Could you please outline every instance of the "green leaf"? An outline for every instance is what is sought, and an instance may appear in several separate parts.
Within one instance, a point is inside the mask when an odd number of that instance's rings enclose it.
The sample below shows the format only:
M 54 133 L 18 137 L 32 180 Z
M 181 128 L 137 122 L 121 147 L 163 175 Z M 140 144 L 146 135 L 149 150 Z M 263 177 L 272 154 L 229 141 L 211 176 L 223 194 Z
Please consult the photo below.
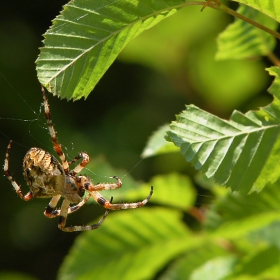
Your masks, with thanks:
M 237 257 L 235 256 L 228 256 L 226 257 L 218 257 L 214 259 L 212 259 L 206 262 L 200 267 L 196 270 L 194 272 L 189 279 L 191 280 L 195 280 L 208 279 L 209 275 L 210 272 L 211 274 L 211 280 L 219 280 L 224 279 L 231 274 L 234 267 L 237 261 Z
M 218 199 L 216 203 L 211 207 L 206 216 L 205 224 L 207 232 L 211 232 L 210 236 L 215 237 L 221 237 L 232 240 L 237 240 L 241 237 L 245 237 L 254 244 L 259 244 L 256 240 L 259 235 L 257 233 L 268 232 L 265 228 L 269 229 L 272 223 L 279 223 L 280 220 L 279 215 L 279 208 L 280 210 L 279 202 L 280 196 L 279 189 L 280 183 L 279 181 L 275 184 L 268 185 L 262 192 L 258 193 L 255 192 L 249 195 L 242 196 L 240 193 L 229 193 L 223 198 Z M 275 242 L 273 241 L 269 242 L 262 238 L 262 245 L 264 241 L 268 244 Z M 269 230 L 272 235 L 276 231 Z
M 153 177 L 151 181 L 147 184 L 143 185 L 140 189 L 135 188 L 128 191 L 124 199 L 128 201 L 135 201 L 136 199 L 143 198 L 149 193 L 150 187 L 151 185 L 154 186 L 154 194 L 151 200 L 151 203 L 160 204 L 184 210 L 185 211 L 193 206 L 195 202 L 196 196 L 196 192 L 191 180 L 186 176 L 174 173 L 164 175 L 160 175 Z
M 279 150 L 280 114 L 280 101 L 276 98 L 272 104 L 257 111 L 249 111 L 245 115 L 235 110 L 229 121 L 224 120 L 204 111 L 193 105 L 187 106 L 187 109 L 177 116 L 177 121 L 171 123 L 169 132 L 167 132 L 167 140 L 171 141 L 180 148 L 185 159 L 193 164 L 195 168 L 200 170 L 208 177 L 223 185 L 230 187 L 243 193 L 247 193 L 252 190 L 253 186 L 259 190 L 268 182 L 270 182 L 270 178 L 261 173 L 267 161 L 270 163 L 272 174 L 277 168 L 277 156 L 275 153 Z M 258 184 L 254 186 L 256 180 Z
M 269 72 L 270 75 L 275 76 L 275 81 L 274 79 L 273 83 L 269 89 L 269 92 L 274 95 L 279 99 L 280 99 L 280 68 L 275 66 L 265 69 Z
M 231 223 L 238 222 L 242 220 L 250 219 L 250 217 L 259 217 L 260 213 L 268 214 L 272 213 L 276 213 L 280 211 L 280 206 L 279 202 L 280 198 L 280 193 L 279 191 L 280 183 L 278 182 L 274 184 L 270 184 L 259 193 L 255 192 L 249 195 L 242 195 L 239 193 L 227 193 L 227 195 L 217 200 L 209 210 L 206 215 L 205 225 L 206 229 L 213 231 L 219 228 L 223 225 L 227 223 Z
M 225 249 L 218 245 L 213 242 L 209 242 L 209 240 L 205 244 L 193 250 L 187 251 L 182 258 L 178 259 L 176 263 L 168 268 L 164 275 L 159 279 L 163 280 L 167 280 L 192 279 L 190 275 L 193 275 L 197 269 L 201 269 L 204 263 L 217 257 L 227 256 L 230 254 Z M 203 277 L 199 279 L 208 279 L 208 277 Z
M 178 211 L 167 210 L 162 208 L 142 209 L 122 211 L 115 213 L 110 213 L 105 222 L 98 230 L 84 233 L 77 238 L 74 246 L 65 260 L 61 268 L 58 279 L 76 279 L 109 279 L 113 277 L 115 279 L 152 279 L 157 272 L 165 263 L 184 251 L 186 247 L 195 245 L 194 241 L 191 245 L 188 241 L 190 234 L 181 221 L 181 215 Z
M 126 44 L 146 29 L 150 28 L 162 20 L 170 16 L 185 5 L 189 1 L 179 0 L 169 0 L 165 1 L 159 0 L 154 1 L 140 0 L 97 1 L 77 0 L 71 0 L 64 8 L 61 14 L 53 21 L 53 25 L 44 35 L 44 46 L 37 61 L 37 72 L 40 83 L 47 87 L 50 92 L 63 98 L 72 99 L 76 100 L 82 97 L 87 97 L 97 83 L 109 67 Z
M 177 117 L 177 122 L 173 122 L 167 138 L 180 148 L 186 160 L 191 162 L 195 167 L 205 173 L 208 178 L 212 178 L 221 184 L 229 186 L 234 190 L 239 190 L 244 193 L 248 193 L 251 190 L 260 190 L 269 182 L 274 183 L 279 177 L 279 172 L 278 161 L 280 149 L 280 142 L 278 138 L 280 117 L 279 112 L 280 103 L 277 98 L 280 98 L 280 67 L 272 67 L 268 69 L 270 74 L 276 77 L 272 85 L 268 91 L 277 97 L 269 106 L 263 108 L 258 111 L 250 111 L 244 115 L 237 111 L 232 114 L 230 121 L 226 121 L 201 110 L 193 105 L 187 106 L 187 110 Z
M 265 55 L 269 54 L 274 48 L 276 44 L 276 40 L 273 36 L 250 24 L 244 21 L 239 19 L 235 19 L 235 22 L 227 27 L 227 29 L 219 35 L 218 40 L 218 51 L 215 57 L 220 60 L 229 59 L 246 59 L 258 56 Z M 254 20 L 259 23 L 273 30 L 277 29 L 278 25 L 276 21 L 261 13 L 245 5 L 241 5 L 238 9 L 237 12 L 249 18 Z
M 278 213 L 274 211 L 270 211 L 270 212 L 261 213 L 258 215 L 253 215 L 249 217 L 245 217 L 241 219 L 229 222 L 227 222 L 222 225 L 215 231 L 211 234 L 212 237 L 225 238 L 225 239 L 236 240 L 239 238 L 243 237 L 243 238 L 249 234 L 257 231 L 268 226 L 272 223 L 280 221 L 279 217 L 279 213 Z
M 238 263 L 237 270 L 234 276 L 243 275 L 251 275 L 259 278 L 256 279 L 279 279 L 280 274 L 279 273 L 279 249 L 274 247 L 269 247 L 265 248 L 262 248 L 258 250 L 254 250 L 253 252 L 248 252 L 248 255 L 246 256 Z
M 275 221 L 277 222 L 272 223 L 266 227 L 259 230 L 259 231 L 251 233 L 248 237 L 251 241 L 253 243 L 263 243 L 265 242 L 271 246 L 274 246 L 278 248 L 279 251 L 280 247 L 280 242 L 279 238 L 280 232 L 280 221 Z
M 169 128 L 169 125 L 164 125 L 154 132 L 148 141 L 148 142 L 141 156 L 144 158 L 164 153 L 177 152 L 179 151 L 178 148 L 171 143 L 166 141 L 164 137 L 166 133 L 166 132 Z
M 255 181 L 254 189 L 258 191 L 262 189 L 264 185 L 268 182 L 272 183 L 276 182 L 279 177 L 280 171 L 280 165 L 276 164 L 279 160 L 280 148 L 280 141 L 277 141 L 274 146 L 268 159 L 262 171 L 256 182 Z M 277 97 L 277 99 L 280 99 L 280 68 L 278 67 L 271 67 L 266 69 L 269 73 L 271 75 L 276 77 L 272 85 L 269 89 L 269 92 L 273 95 Z M 267 108 L 273 116 L 275 114 L 273 107 L 274 106 L 269 106 Z M 276 108 L 277 112 L 278 108 Z M 275 118 L 277 118 L 276 115 Z
M 280 22 L 280 17 L 279 0 L 260 1 L 258 0 L 234 0 L 234 1 L 244 4 L 253 8 Z

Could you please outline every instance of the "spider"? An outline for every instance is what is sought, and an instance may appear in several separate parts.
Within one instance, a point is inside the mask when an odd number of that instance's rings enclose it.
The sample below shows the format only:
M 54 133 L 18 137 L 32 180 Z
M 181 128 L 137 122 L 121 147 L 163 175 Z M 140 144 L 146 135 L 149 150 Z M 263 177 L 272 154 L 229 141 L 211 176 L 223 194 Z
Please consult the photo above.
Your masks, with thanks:
M 151 187 L 150 194 L 143 201 L 132 203 L 120 203 L 116 204 L 112 203 L 113 196 L 109 202 L 98 192 L 104 190 L 111 190 L 119 188 L 123 185 L 120 178 L 116 176 L 110 177 L 117 181 L 114 183 L 99 183 L 95 185 L 87 175 L 78 175 L 89 162 L 89 156 L 83 152 L 79 153 L 74 159 L 68 162 L 62 150 L 61 144 L 58 141 L 57 134 L 54 128 L 51 117 L 50 109 L 43 85 L 42 87 L 43 103 L 46 121 L 53 146 L 56 153 L 59 156 L 61 163 L 52 155 L 43 149 L 34 147 L 27 152 L 23 160 L 23 175 L 30 189 L 27 194 L 23 194 L 21 188 L 13 178 L 9 170 L 9 157 L 12 145 L 12 141 L 8 143 L 4 165 L 4 174 L 11 183 L 19 197 L 25 201 L 30 201 L 33 197 L 42 198 L 51 198 L 51 199 L 43 214 L 48 218 L 52 218 L 59 217 L 58 228 L 66 232 L 73 232 L 93 230 L 98 228 L 104 221 L 110 210 L 116 210 L 138 208 L 144 206 L 149 200 L 153 193 L 153 187 Z M 90 197 L 106 209 L 105 213 L 97 223 L 92 225 L 76 226 L 70 226 L 66 227 L 66 220 L 68 215 L 78 210 L 87 202 Z M 60 209 L 55 209 L 60 198 L 64 198 Z M 71 170 L 69 170 L 69 166 L 79 160 L 82 161 Z M 84 197 L 85 190 L 88 194 Z M 72 203 L 76 205 L 71 206 Z

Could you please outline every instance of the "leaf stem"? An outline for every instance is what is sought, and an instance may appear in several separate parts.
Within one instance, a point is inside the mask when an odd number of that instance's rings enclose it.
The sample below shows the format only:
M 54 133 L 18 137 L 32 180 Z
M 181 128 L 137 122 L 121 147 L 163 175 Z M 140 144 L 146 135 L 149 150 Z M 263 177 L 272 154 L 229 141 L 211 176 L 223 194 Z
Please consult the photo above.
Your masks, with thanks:
M 257 22 L 241 14 L 240 14 L 224 5 L 220 1 L 216 0 L 206 0 L 206 2 L 195 2 L 200 4 L 197 5 L 203 5 L 202 10 L 207 7 L 210 7 L 217 10 L 224 12 L 242 20 L 249 23 L 258 28 L 270 34 L 280 40 L 280 34 L 277 32 L 268 28 Z
M 271 52 L 270 51 L 267 55 L 268 59 L 276 66 L 280 66 L 280 61 L 278 57 L 274 54 Z
M 224 12 L 251 24 L 256 27 L 270 34 L 278 39 L 280 39 L 280 34 L 277 32 L 268 28 L 257 22 L 241 14 L 240 14 L 224 5 L 218 0 L 206 0 L 206 2 L 203 2 L 195 1 L 184 3 L 187 5 L 201 5 L 203 6 L 201 10 L 202 12 L 206 7 L 210 7 L 217 10 Z M 270 52 L 267 56 L 272 63 L 276 66 L 280 66 L 280 62 L 279 58 L 272 53 Z

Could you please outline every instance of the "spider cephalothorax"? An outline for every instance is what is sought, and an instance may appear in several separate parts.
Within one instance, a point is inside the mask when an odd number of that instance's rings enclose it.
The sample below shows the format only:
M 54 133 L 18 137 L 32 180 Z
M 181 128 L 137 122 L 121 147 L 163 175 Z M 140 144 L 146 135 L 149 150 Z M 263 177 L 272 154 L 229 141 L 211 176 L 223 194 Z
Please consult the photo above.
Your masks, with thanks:
M 105 219 L 110 210 L 132 209 L 144 206 L 149 200 L 153 193 L 153 186 L 147 198 L 142 201 L 133 203 L 126 203 L 112 204 L 113 197 L 109 202 L 97 191 L 116 189 L 122 187 L 122 180 L 116 176 L 111 177 L 116 179 L 116 183 L 101 183 L 94 185 L 90 178 L 85 175 L 77 175 L 89 163 L 89 157 L 86 153 L 82 152 L 70 162 L 67 161 L 65 156 L 59 143 L 52 122 L 48 101 L 45 94 L 43 86 L 42 91 L 45 115 L 49 131 L 54 149 L 61 161 L 61 163 L 53 156 L 45 150 L 38 148 L 31 148 L 26 154 L 23 161 L 23 175 L 30 189 L 26 195 L 23 195 L 21 188 L 16 182 L 10 174 L 9 169 L 9 156 L 12 145 L 12 141 L 8 144 L 4 166 L 4 173 L 11 183 L 19 196 L 23 200 L 28 201 L 34 197 L 41 198 L 52 198 L 43 214 L 47 217 L 52 218 L 59 216 L 59 222 L 58 226 L 61 230 L 69 232 L 77 231 L 92 230 L 98 228 Z M 98 223 L 91 225 L 66 227 L 66 223 L 67 215 L 76 211 L 84 205 L 91 196 L 92 198 L 107 210 Z M 82 161 L 70 171 L 69 166 L 79 160 Z M 61 197 L 64 198 L 60 209 L 55 209 Z M 86 191 L 88 193 L 86 197 L 83 197 Z M 76 205 L 70 206 L 71 202 Z

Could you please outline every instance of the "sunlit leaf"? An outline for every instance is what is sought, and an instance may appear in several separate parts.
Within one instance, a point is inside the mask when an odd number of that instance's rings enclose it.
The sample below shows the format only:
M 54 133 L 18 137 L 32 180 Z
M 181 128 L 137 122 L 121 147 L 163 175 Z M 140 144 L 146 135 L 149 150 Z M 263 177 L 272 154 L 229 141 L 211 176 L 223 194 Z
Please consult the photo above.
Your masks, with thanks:
M 210 272 L 211 274 L 211 280 L 217 280 L 224 279 L 231 274 L 234 267 L 237 261 L 237 257 L 235 256 L 228 256 L 224 257 L 218 257 L 214 259 L 212 259 L 206 262 L 200 267 L 196 269 L 189 279 L 191 280 L 195 280 L 208 279 L 209 275 Z
M 280 130 L 280 102 L 276 99 L 272 104 L 255 112 L 251 111 L 246 114 L 242 114 L 236 110 L 229 121 L 221 119 L 200 109 L 193 105 L 187 106 L 187 109 L 177 116 L 177 121 L 171 124 L 167 139 L 179 147 L 186 160 L 192 163 L 196 169 L 201 170 L 209 178 L 213 178 L 216 182 L 247 194 L 252 188 L 270 155 L 271 151 L 278 141 L 278 137 Z
M 248 253 L 239 263 L 234 276 L 244 275 L 253 276 L 259 279 L 278 279 L 280 275 L 279 270 L 279 249 L 274 247 L 266 247 Z M 232 279 L 236 279 L 235 277 Z
M 65 279 L 109 279 L 113 276 L 114 279 L 152 279 L 159 269 L 168 261 L 182 253 L 189 246 L 194 246 L 195 242 L 190 243 L 189 240 L 190 233 L 181 221 L 181 213 L 168 209 L 160 208 L 142 209 L 122 211 L 109 214 L 104 224 L 98 230 L 89 232 L 83 234 L 77 239 L 73 248 L 67 257 L 61 269 L 58 279 L 62 280 Z
M 212 178 L 218 183 L 227 186 L 244 193 L 247 193 L 252 190 L 260 190 L 269 182 L 274 182 L 279 178 L 278 165 L 280 142 L 279 138 L 280 126 L 280 113 L 279 88 L 279 75 L 280 71 L 279 67 L 272 67 L 267 70 L 276 77 L 269 91 L 276 96 L 273 102 L 269 105 L 256 111 L 250 111 L 244 114 L 234 111 L 229 121 L 221 119 L 192 105 L 187 106 L 187 109 L 177 116 L 177 121 L 171 123 L 170 129 L 167 133 L 167 140 L 172 141 L 176 146 L 180 147 L 182 153 L 187 161 L 191 162 L 195 168 L 201 170 L 208 178 Z
M 249 234 L 253 232 L 259 231 L 259 230 L 268 226 L 272 223 L 280 221 L 279 215 L 279 211 L 278 213 L 274 211 L 269 211 L 271 212 L 265 212 L 258 214 L 260 215 L 255 215 L 241 219 L 225 223 L 218 228 L 211 235 L 214 237 L 218 237 L 218 238 L 222 237 L 226 239 L 237 240 L 241 237 L 247 236 Z
M 277 224 L 280 222 L 279 211 L 280 207 L 278 202 L 280 194 L 279 191 L 279 183 L 267 186 L 262 192 L 258 193 L 255 192 L 249 195 L 242 196 L 238 193 L 227 194 L 224 198 L 220 198 L 210 209 L 206 216 L 205 227 L 211 234 L 214 237 L 221 237 L 232 240 L 237 240 L 242 236 L 247 238 L 251 242 L 255 244 L 260 244 L 255 240 L 261 232 L 269 233 L 271 238 L 277 232 L 270 230 L 271 224 Z M 273 243 L 271 242 L 266 241 L 267 245 Z M 266 240 L 262 238 L 262 243 Z M 273 238 L 277 238 L 277 234 Z
M 273 83 L 269 89 L 269 92 L 274 95 L 279 99 L 280 99 L 280 67 L 274 67 L 276 66 L 265 69 L 269 72 L 270 75 L 275 76 Z
M 154 132 L 148 141 L 148 142 L 144 150 L 141 155 L 143 158 L 160 154 L 164 153 L 177 152 L 179 151 L 177 147 L 173 144 L 169 142 L 168 143 L 164 137 L 166 133 L 166 132 L 169 128 L 169 125 L 164 125 Z
M 171 280 L 188 279 L 192 279 L 191 276 L 197 269 L 201 269 L 201 266 L 208 261 L 217 257 L 228 256 L 229 254 L 225 249 L 218 245 L 210 242 L 209 243 L 209 239 L 208 242 L 202 246 L 196 249 L 186 252 L 184 256 L 178 259 L 176 263 L 171 265 L 160 279 L 161 280 Z M 200 279 L 209 279 L 204 277 Z
M 256 244 L 261 242 L 263 243 L 265 242 L 270 245 L 273 246 L 278 247 L 276 248 L 280 249 L 280 242 L 279 238 L 280 234 L 280 221 L 275 221 L 277 222 L 272 223 L 266 227 L 263 228 L 259 230 L 248 235 L 248 237 L 252 242 Z
M 246 219 L 254 216 L 258 217 L 260 213 L 264 213 L 279 212 L 280 208 L 279 199 L 280 201 L 279 183 L 269 185 L 265 188 L 259 193 L 255 192 L 249 195 L 242 195 L 239 193 L 229 193 L 224 197 L 222 197 L 215 202 L 206 215 L 205 225 L 207 229 L 212 230 L 218 229 L 223 224 Z
M 264 185 L 268 182 L 273 183 L 277 181 L 279 177 L 280 171 L 280 165 L 276 164 L 275 163 L 279 160 L 280 148 L 280 141 L 277 141 L 274 146 L 268 159 L 263 169 L 262 170 L 260 175 L 254 185 L 254 189 L 258 191 L 262 189 Z M 269 92 L 273 95 L 277 97 L 277 99 L 280 99 L 280 68 L 278 67 L 271 67 L 267 69 L 266 69 L 269 73 L 270 75 L 275 76 L 273 83 L 269 89 Z M 273 106 L 268 106 L 263 108 L 268 110 L 270 115 L 275 115 L 275 118 L 277 118 L 274 111 L 274 106 L 272 105 Z M 276 108 L 277 112 L 278 108 Z
M 154 187 L 154 193 L 150 202 L 163 205 L 181 209 L 186 210 L 193 206 L 196 198 L 196 192 L 194 187 L 190 179 L 186 176 L 174 173 L 164 175 L 160 175 L 153 177 L 151 181 L 147 184 L 141 186 L 141 188 L 137 188 L 131 189 L 126 192 L 124 199 L 129 201 L 133 201 L 138 200 L 142 197 L 143 199 L 149 192 L 151 184 Z
M 268 54 L 272 51 L 276 44 L 276 40 L 273 36 L 250 24 L 240 19 L 235 19 L 235 22 L 227 27 L 227 29 L 219 35 L 218 40 L 218 51 L 216 55 L 216 58 L 221 60 L 226 59 L 245 59 Z M 241 5 L 238 9 L 237 12 L 260 23 L 269 28 L 276 31 L 278 25 L 276 21 L 270 18 L 262 13 L 255 10 L 245 5 Z
M 44 35 L 44 46 L 37 61 L 37 69 L 39 80 L 52 93 L 58 95 L 62 98 L 73 99 L 79 99 L 88 95 L 109 67 L 126 44 L 146 29 L 150 28 L 162 20 L 172 15 L 181 8 L 187 4 L 188 0 L 169 0 L 165 1 L 159 0 L 154 1 L 138 0 L 98 1 L 76 0 L 71 0 L 64 8 L 61 14 L 53 21 L 53 25 Z
M 235 1 L 249 6 L 256 9 L 257 10 L 280 22 L 280 12 L 279 1 L 277 0 L 262 1 L 256 0 L 233 0 Z

